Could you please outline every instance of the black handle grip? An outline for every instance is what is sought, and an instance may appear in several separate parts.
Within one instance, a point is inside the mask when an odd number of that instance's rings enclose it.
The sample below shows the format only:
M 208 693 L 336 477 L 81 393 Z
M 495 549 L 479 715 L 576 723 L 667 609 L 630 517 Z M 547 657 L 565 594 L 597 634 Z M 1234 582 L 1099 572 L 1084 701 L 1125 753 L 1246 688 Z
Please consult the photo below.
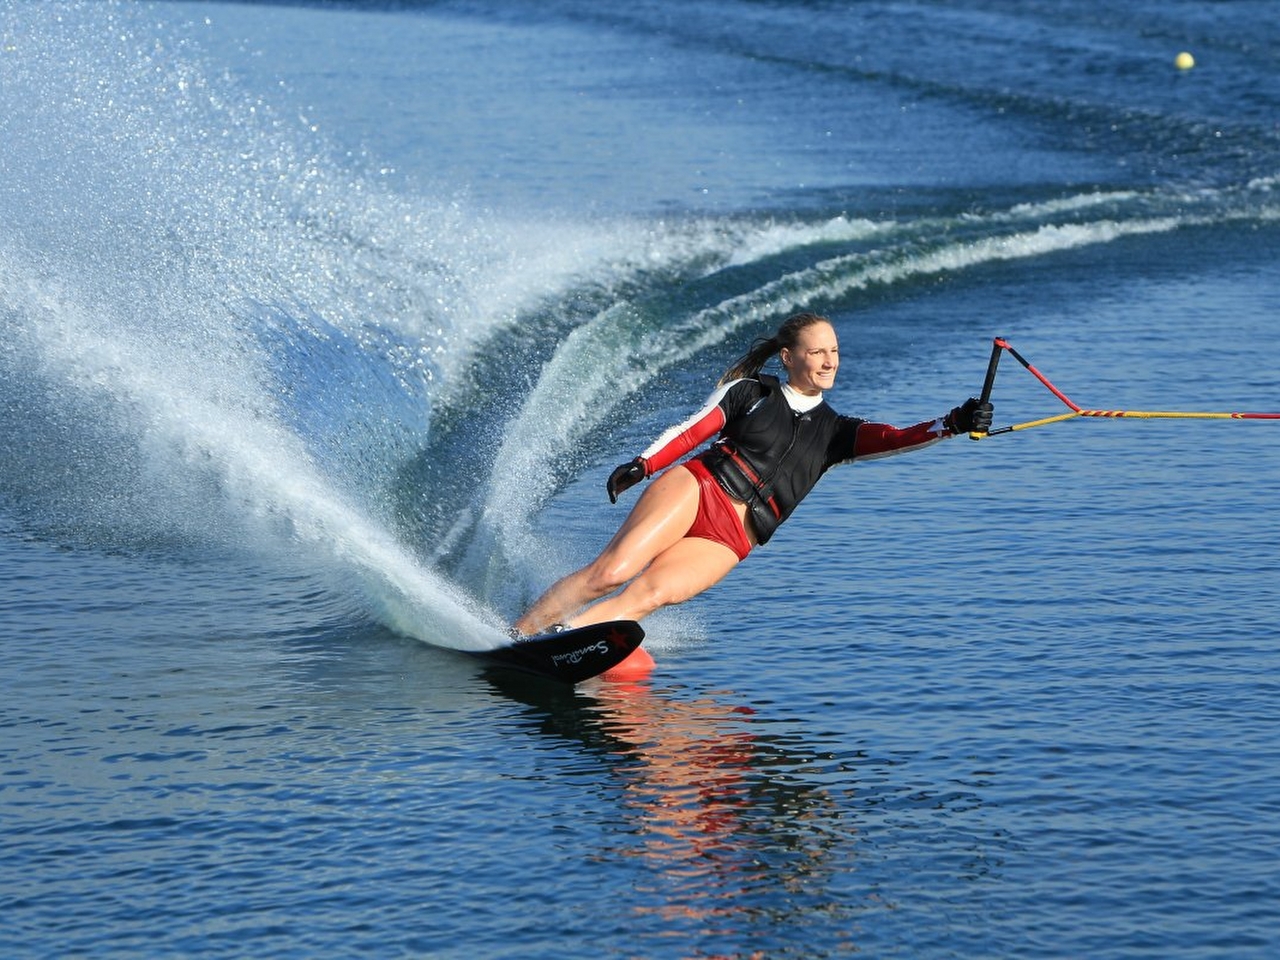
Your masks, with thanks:
M 984 382 L 980 396 L 980 403 L 987 403 L 990 399 L 1001 353 L 1005 345 L 1005 341 L 998 337 L 993 340 L 992 352 L 989 361 Z M 985 434 L 970 432 L 970 439 L 977 440 L 982 438 Z

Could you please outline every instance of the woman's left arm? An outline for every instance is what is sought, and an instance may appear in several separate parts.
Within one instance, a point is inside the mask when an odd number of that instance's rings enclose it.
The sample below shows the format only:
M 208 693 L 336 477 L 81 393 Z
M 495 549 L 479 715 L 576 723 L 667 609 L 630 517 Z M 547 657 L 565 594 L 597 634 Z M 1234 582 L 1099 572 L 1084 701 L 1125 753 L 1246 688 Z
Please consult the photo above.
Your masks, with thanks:
M 984 403 L 975 398 L 970 398 L 941 418 L 926 421 L 904 428 L 897 428 L 887 424 L 865 422 L 859 425 L 855 439 L 853 455 L 855 459 L 870 459 L 888 456 L 924 447 L 949 437 L 974 431 L 986 432 L 992 423 L 993 405 L 989 402 Z

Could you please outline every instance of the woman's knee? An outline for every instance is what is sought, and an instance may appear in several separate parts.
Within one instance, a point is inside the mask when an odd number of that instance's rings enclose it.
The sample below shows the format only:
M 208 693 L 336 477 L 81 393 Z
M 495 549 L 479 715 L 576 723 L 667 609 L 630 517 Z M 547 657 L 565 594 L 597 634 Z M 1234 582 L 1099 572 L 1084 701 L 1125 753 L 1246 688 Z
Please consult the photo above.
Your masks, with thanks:
M 639 572 L 630 568 L 630 564 L 607 553 L 589 565 L 585 571 L 586 576 L 585 580 L 587 589 L 594 597 L 601 597 L 613 592 L 623 586 Z

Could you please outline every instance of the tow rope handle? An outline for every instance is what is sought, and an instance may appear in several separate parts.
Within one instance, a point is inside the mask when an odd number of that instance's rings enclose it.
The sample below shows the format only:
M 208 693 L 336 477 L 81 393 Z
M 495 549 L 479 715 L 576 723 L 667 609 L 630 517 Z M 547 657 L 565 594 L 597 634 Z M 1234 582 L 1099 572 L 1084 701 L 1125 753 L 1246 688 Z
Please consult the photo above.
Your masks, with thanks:
M 980 394 L 979 401 L 984 404 L 989 402 L 993 387 L 1001 354 L 1007 344 L 1002 338 L 996 337 L 993 341 L 993 345 L 982 389 Z M 987 431 L 971 431 L 968 436 L 972 440 L 979 440 L 987 435 Z

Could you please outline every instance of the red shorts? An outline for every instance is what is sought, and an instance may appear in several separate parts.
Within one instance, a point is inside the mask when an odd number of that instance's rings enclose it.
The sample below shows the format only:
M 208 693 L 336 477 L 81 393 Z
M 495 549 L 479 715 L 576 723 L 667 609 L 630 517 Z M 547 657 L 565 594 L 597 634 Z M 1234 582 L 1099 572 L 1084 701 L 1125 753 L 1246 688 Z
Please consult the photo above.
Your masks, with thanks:
M 709 540 L 723 545 L 734 551 L 740 560 L 745 559 L 752 548 L 741 521 L 734 508 L 734 502 L 723 489 L 700 459 L 692 459 L 681 464 L 697 478 L 699 486 L 699 506 L 694 522 L 684 536 Z

